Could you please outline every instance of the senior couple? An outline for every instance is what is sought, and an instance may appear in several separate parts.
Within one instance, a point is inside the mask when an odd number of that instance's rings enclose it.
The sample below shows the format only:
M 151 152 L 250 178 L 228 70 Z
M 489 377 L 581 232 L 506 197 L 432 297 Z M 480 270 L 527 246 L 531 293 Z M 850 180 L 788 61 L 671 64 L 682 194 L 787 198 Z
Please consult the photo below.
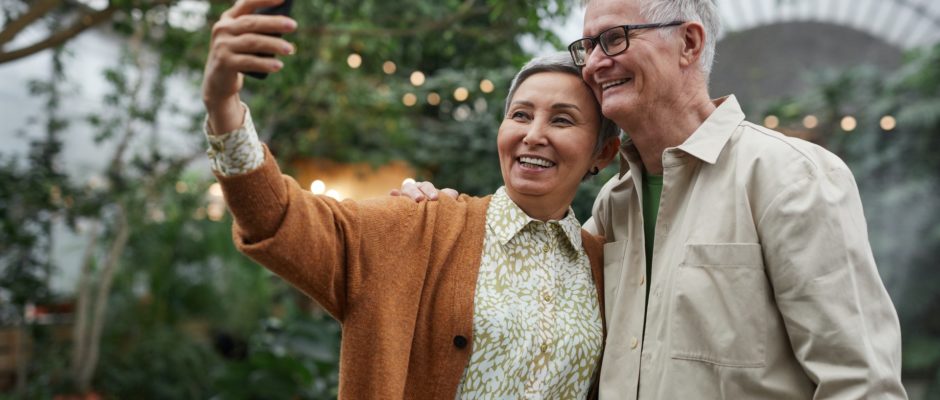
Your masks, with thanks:
M 419 203 L 403 196 L 361 201 L 338 201 L 306 192 L 290 177 L 281 175 L 272 153 L 258 140 L 249 112 L 239 98 L 243 72 L 276 73 L 282 64 L 257 53 L 293 54 L 290 42 L 260 33 L 289 33 L 297 24 L 287 17 L 254 15 L 255 9 L 279 4 L 281 0 L 240 0 L 214 26 L 203 88 L 210 161 L 235 220 L 234 239 L 239 249 L 316 300 L 343 325 L 339 396 L 351 399 L 429 398 L 656 399 L 713 399 L 906 398 L 900 379 L 900 336 L 898 318 L 874 264 L 857 189 L 851 173 L 841 160 L 818 146 L 748 123 L 733 95 L 712 101 L 707 91 L 719 22 L 714 0 L 595 0 L 587 2 L 583 38 L 573 42 L 565 53 L 535 58 L 518 72 L 509 91 L 496 143 L 504 186 L 484 198 L 439 194 L 429 183 L 401 189 Z M 569 207 L 579 183 L 606 167 L 619 152 L 621 172 L 605 185 L 583 230 Z M 620 144 L 617 126 L 630 138 Z

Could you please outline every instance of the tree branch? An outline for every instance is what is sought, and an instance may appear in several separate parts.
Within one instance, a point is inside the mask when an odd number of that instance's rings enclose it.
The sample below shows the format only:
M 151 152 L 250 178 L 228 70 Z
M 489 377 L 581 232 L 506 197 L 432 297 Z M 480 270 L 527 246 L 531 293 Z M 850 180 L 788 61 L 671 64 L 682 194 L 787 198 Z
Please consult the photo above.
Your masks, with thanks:
M 5 28 L 0 33 L 0 46 L 10 41 L 26 27 L 43 16 L 47 14 L 62 3 L 62 0 L 39 0 L 25 13 L 21 15 L 14 20 L 9 22 Z
M 69 27 L 61 31 L 56 32 L 44 39 L 31 45 L 16 50 L 0 52 L 0 64 L 23 58 L 53 47 L 58 46 L 75 37 L 87 29 L 110 19 L 118 9 L 113 5 L 103 10 L 82 16 L 73 24 Z

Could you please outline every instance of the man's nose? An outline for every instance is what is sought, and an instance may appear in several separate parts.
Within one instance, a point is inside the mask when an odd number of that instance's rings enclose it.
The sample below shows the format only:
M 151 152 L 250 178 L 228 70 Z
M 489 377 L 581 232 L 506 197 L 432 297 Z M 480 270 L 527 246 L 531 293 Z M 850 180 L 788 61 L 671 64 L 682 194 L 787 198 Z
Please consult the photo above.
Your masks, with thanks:
M 598 44 L 587 56 L 585 60 L 585 65 L 583 68 L 583 72 L 587 75 L 594 72 L 599 69 L 611 65 L 613 61 L 611 56 L 608 56 L 601 48 Z

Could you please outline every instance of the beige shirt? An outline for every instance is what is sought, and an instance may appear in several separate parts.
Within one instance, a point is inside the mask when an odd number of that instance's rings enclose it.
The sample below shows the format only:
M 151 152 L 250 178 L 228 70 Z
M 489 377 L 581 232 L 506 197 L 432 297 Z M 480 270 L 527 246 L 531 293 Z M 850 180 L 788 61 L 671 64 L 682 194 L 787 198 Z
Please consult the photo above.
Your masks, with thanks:
M 605 309 L 609 332 L 602 365 L 600 399 L 793 399 L 826 398 L 853 399 L 888 399 L 907 398 L 900 381 L 901 361 L 900 329 L 897 314 L 878 274 L 868 240 L 866 224 L 856 184 L 847 166 L 836 156 L 818 146 L 744 121 L 744 115 L 733 95 L 716 101 L 717 109 L 684 143 L 663 153 L 664 181 L 655 234 L 651 277 L 646 277 L 643 223 L 640 198 L 642 166 L 636 149 L 628 140 L 622 149 L 621 173 L 606 184 L 595 203 L 593 217 L 584 228 L 605 235 Z M 649 305 L 645 304 L 646 285 L 650 283 Z

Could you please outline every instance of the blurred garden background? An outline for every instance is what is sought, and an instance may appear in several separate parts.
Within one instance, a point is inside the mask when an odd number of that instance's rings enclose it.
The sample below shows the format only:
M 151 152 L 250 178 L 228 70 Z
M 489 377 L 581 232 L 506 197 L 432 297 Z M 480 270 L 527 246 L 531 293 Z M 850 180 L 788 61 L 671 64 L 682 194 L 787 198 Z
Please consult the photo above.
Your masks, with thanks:
M 206 163 L 199 87 L 210 26 L 232 2 L 220 0 L 0 0 L 0 381 L 0 399 L 91 398 L 140 399 L 319 399 L 336 397 L 339 326 L 318 308 L 276 277 L 236 252 L 231 241 L 231 220 Z M 289 173 L 314 192 L 352 199 L 383 195 L 406 179 L 428 180 L 472 194 L 489 194 L 501 184 L 494 144 L 504 98 L 513 72 L 533 55 L 561 48 L 580 35 L 582 11 L 579 0 L 356 0 L 352 1 L 298 0 L 292 11 L 301 28 L 287 38 L 299 48 L 281 73 L 246 83 L 245 96 L 260 132 Z M 848 161 L 862 192 L 872 245 L 882 277 L 900 314 L 904 344 L 903 379 L 912 399 L 940 399 L 940 172 L 940 3 L 930 0 L 719 0 L 723 22 L 711 94 L 737 94 L 750 120 L 823 145 Z M 574 208 L 580 220 L 588 218 L 595 193 L 616 168 L 610 168 L 581 188 Z

